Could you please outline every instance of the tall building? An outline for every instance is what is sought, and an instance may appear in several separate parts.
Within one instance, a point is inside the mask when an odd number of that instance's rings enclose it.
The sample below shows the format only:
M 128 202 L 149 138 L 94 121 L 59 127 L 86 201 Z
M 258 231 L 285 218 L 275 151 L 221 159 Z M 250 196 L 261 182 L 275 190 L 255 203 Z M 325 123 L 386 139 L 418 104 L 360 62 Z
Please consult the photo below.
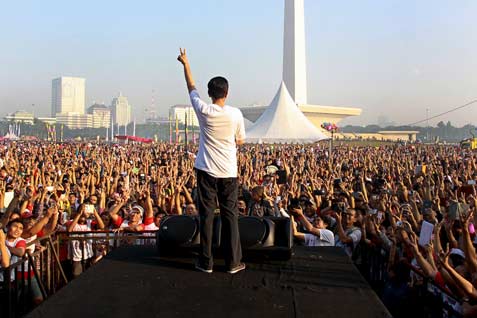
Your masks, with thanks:
M 92 115 L 92 127 L 95 128 L 107 128 L 111 126 L 111 109 L 105 105 L 103 104 L 95 104 L 91 106 L 90 106 L 87 111 L 88 114 Z
M 185 124 L 185 119 L 187 113 L 187 118 L 188 126 L 199 126 L 199 123 L 196 115 L 192 106 L 188 105 L 175 105 L 171 107 L 170 108 L 169 113 L 171 120 L 175 121 L 177 117 L 177 119 L 180 123 Z
M 68 113 L 85 114 L 85 78 L 69 77 L 61 77 L 52 80 L 52 103 L 51 114 L 53 118 L 59 113 L 65 114 Z
M 128 102 L 127 98 L 120 93 L 118 97 L 113 99 L 111 107 L 113 119 L 113 122 L 115 125 L 124 126 L 128 125 L 131 121 L 131 107 Z

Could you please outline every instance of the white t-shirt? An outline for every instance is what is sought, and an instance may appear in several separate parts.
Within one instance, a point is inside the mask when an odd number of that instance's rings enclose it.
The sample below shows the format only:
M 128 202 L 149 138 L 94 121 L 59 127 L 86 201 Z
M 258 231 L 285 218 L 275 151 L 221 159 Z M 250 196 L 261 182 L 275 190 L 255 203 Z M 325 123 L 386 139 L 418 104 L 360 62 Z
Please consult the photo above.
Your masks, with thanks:
M 347 255 L 351 257 L 354 249 L 357 246 L 361 239 L 362 234 L 360 229 L 356 227 L 351 227 L 353 228 L 350 228 L 345 231 L 345 235 L 352 239 L 352 244 L 346 244 L 340 241 L 338 233 L 335 237 L 336 246 L 341 247 L 344 249 L 347 254 Z
M 319 231 L 320 235 L 319 237 L 313 234 L 309 234 L 309 233 L 304 234 L 305 238 L 305 245 L 310 247 L 317 246 L 334 246 L 334 235 L 332 231 L 325 229 L 320 229 Z
M 214 104 L 208 104 L 201 100 L 197 90 L 190 91 L 191 102 L 199 122 L 200 128 L 200 134 L 199 149 L 195 163 L 195 168 L 206 172 L 216 178 L 228 178 L 237 177 L 236 140 L 245 140 L 245 132 L 243 116 L 239 109 L 226 105 L 222 107 Z
M 69 247 L 69 259 L 76 261 L 86 260 L 93 257 L 93 247 L 92 240 L 83 240 L 83 243 L 79 240 L 71 240 Z M 72 231 L 75 232 L 90 231 L 92 230 L 91 225 L 91 220 L 87 220 L 87 224 L 76 224 Z M 75 234 L 70 236 L 73 237 L 79 236 L 80 237 L 91 236 L 91 234 L 85 234 L 83 235 L 79 234 Z

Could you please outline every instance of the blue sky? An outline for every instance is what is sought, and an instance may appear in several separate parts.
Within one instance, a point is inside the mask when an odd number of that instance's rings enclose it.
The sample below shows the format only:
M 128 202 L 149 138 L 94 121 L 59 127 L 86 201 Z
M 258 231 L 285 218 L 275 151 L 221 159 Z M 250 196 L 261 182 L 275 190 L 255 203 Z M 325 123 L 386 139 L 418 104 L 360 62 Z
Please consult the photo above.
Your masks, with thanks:
M 156 111 L 165 115 L 170 105 L 188 102 L 182 71 L 176 59 L 179 47 L 187 47 L 195 79 L 205 98 L 207 80 L 214 75 L 225 75 L 231 82 L 230 105 L 269 104 L 281 81 L 282 65 L 283 0 L 121 1 L 45 1 L 4 1 L 0 15 L 0 117 L 15 109 L 31 110 L 34 103 L 36 115 L 49 115 L 52 79 L 60 75 L 86 77 L 87 106 L 95 101 L 109 103 L 120 91 L 128 97 L 138 121 L 144 118 L 144 108 L 151 104 L 151 94 L 155 91 Z M 376 123 L 379 117 L 399 123 L 408 123 L 425 118 L 428 106 L 432 115 L 477 98 L 477 1 L 467 0 L 384 0 L 305 0 L 307 43 L 308 101 L 313 104 L 362 107 L 363 115 L 345 122 L 360 124 Z M 457 124 L 477 123 L 477 104 L 443 118 Z

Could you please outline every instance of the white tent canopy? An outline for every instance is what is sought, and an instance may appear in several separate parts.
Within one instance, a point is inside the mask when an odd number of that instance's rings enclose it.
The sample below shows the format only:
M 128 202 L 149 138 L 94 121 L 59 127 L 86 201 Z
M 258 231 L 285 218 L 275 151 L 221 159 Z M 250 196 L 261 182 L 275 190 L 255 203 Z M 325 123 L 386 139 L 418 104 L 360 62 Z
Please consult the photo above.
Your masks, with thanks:
M 254 123 L 246 118 L 244 118 L 244 125 L 246 130 L 250 128 Z
M 280 87 L 269 107 L 265 111 L 250 128 L 246 129 L 246 141 L 252 143 L 309 143 L 318 141 L 329 138 L 311 123 L 299 109 L 294 102 L 287 89 L 283 81 Z

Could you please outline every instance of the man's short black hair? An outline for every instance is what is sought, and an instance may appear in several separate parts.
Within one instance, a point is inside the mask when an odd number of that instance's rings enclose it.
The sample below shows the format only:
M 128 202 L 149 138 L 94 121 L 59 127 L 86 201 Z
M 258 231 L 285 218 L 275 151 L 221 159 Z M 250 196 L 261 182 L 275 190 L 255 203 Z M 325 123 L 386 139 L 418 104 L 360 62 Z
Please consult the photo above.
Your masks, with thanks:
M 24 225 L 22 220 L 19 217 L 18 219 L 14 219 L 9 221 L 6 226 L 8 228 L 12 227 L 10 226 L 16 223 L 18 223 Z
M 208 93 L 211 98 L 215 100 L 219 99 L 224 98 L 227 96 L 229 87 L 228 81 L 223 77 L 218 76 L 211 79 L 208 84 Z

